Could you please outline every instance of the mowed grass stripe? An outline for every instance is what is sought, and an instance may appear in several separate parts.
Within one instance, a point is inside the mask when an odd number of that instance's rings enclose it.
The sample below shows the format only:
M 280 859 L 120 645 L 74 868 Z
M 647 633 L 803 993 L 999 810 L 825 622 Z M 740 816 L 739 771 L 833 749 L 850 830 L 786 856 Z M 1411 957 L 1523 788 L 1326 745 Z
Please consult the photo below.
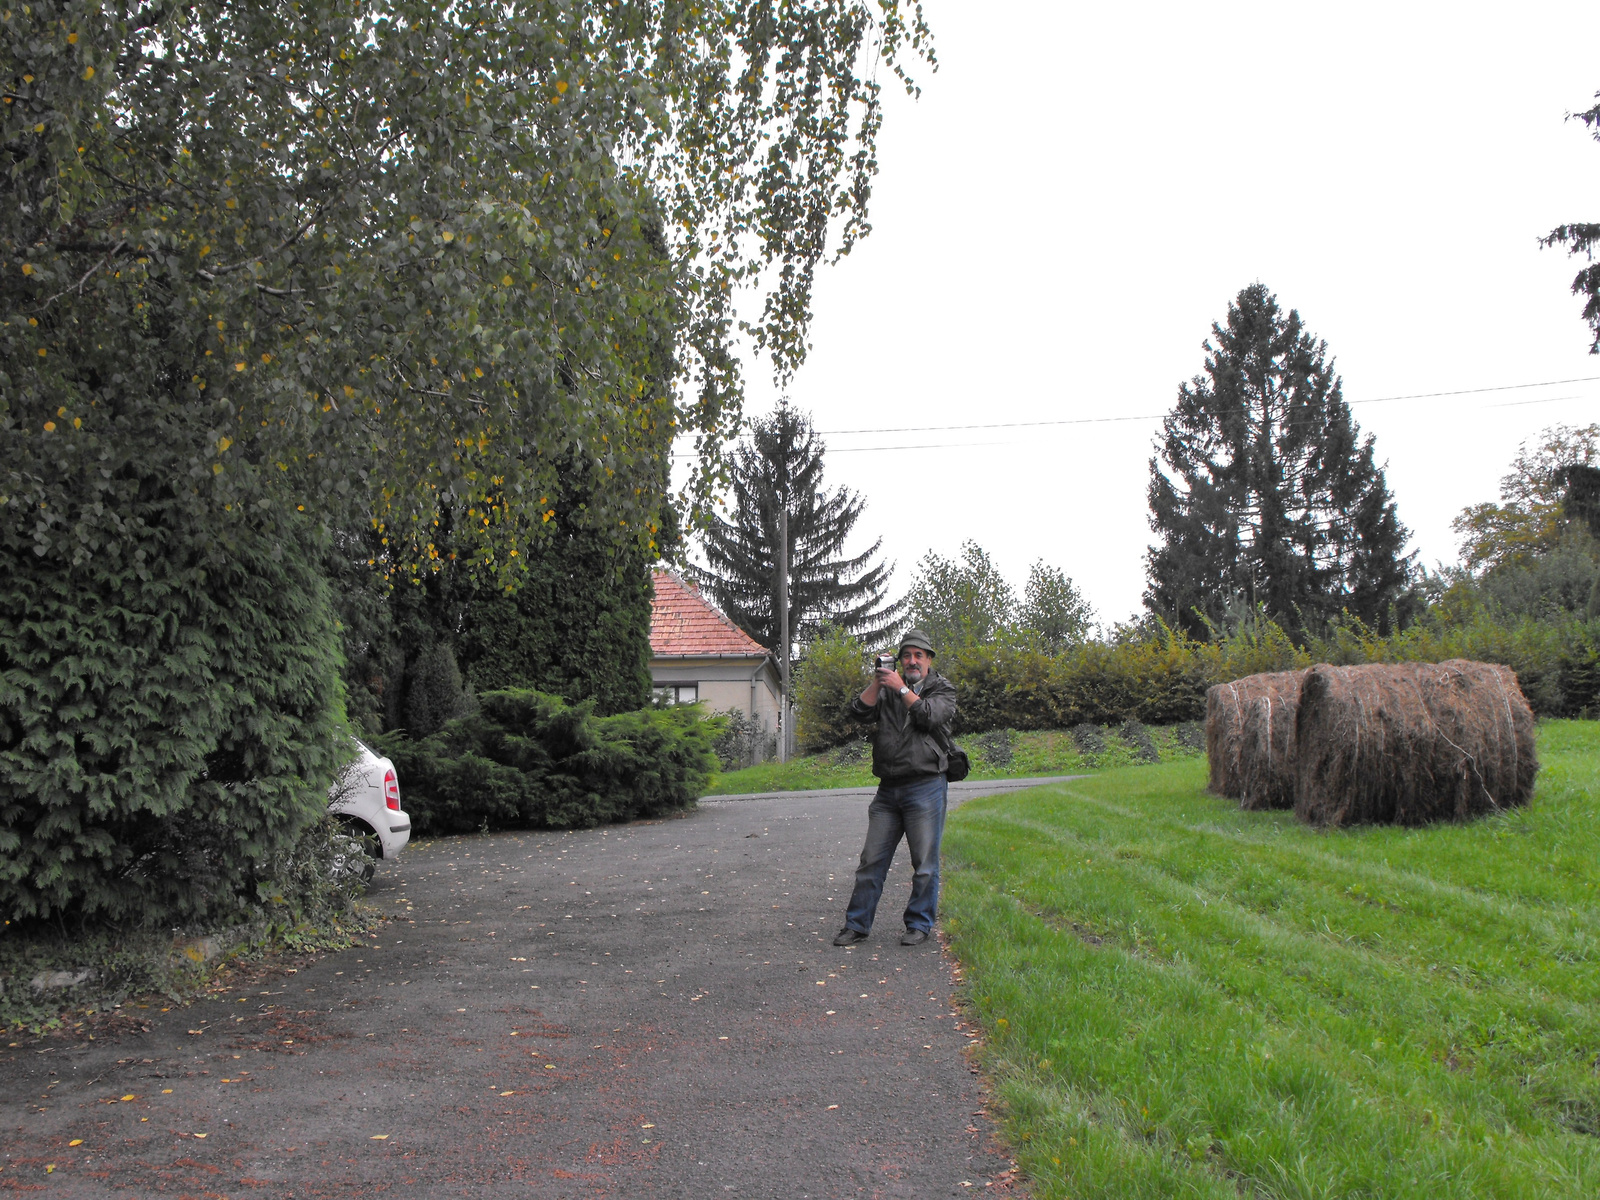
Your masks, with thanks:
M 1334 856 L 1282 844 L 1241 844 L 1220 871 L 1189 846 L 1165 847 L 1146 840 L 1114 847 L 1112 854 L 1135 861 L 1123 863 L 1121 872 L 1160 892 L 1168 903 L 1183 904 L 1191 897 L 1224 913 L 1237 910 L 1271 914 L 1262 929 L 1280 933 L 1286 926 L 1304 928 L 1320 939 L 1356 945 L 1395 966 L 1445 971 L 1468 986 L 1525 988 L 1531 976 L 1555 994 L 1583 1004 L 1600 992 L 1600 963 L 1595 962 L 1595 918 L 1592 911 L 1553 912 L 1488 894 L 1428 886 L 1414 874 L 1385 878 L 1362 866 L 1346 867 Z M 1106 853 L 1104 836 L 1093 842 L 1050 823 L 1042 813 L 1033 818 L 1000 817 L 994 833 L 997 847 L 1006 832 L 1083 848 L 1085 854 Z M 1155 896 L 1136 897 L 1120 889 L 1111 900 L 1127 910 L 1119 919 L 1137 921 Z M 1491 943 L 1480 939 L 1484 921 L 1493 921 L 1502 936 Z M 1075 792 L 1066 798 L 1069 806 L 1092 807 L 1095 799 Z M 1343 921 L 1336 929 L 1331 923 L 1329 908 L 1336 905 Z
M 1191 764 L 1110 774 L 1080 784 L 970 803 L 951 817 L 945 915 L 955 950 L 968 967 L 968 989 L 992 1036 L 988 1048 L 1022 1160 L 1043 1195 L 1506 1196 L 1600 1195 L 1600 1102 L 1592 876 L 1563 864 L 1596 852 L 1600 741 L 1594 723 L 1566 722 L 1540 731 L 1546 771 L 1532 807 L 1472 826 L 1317 834 L 1270 814 L 1244 814 L 1203 792 L 1204 772 Z M 1481 874 L 1473 870 L 1474 837 L 1492 861 Z
M 1297 929 L 1240 906 L 1213 892 L 1209 900 L 1185 885 L 1157 875 L 1149 864 L 1121 862 L 1116 872 L 1089 879 L 1078 889 L 1085 903 L 1071 914 L 1040 909 L 1036 915 L 1054 927 L 1070 923 L 1102 936 L 1121 949 L 1173 970 L 1199 975 L 1223 997 L 1293 1029 L 1325 1051 L 1346 1059 L 1364 1087 L 1415 1089 L 1417 1072 L 1436 1076 L 1431 1103 L 1450 1104 L 1460 1078 L 1451 1064 L 1469 1056 L 1520 1056 L 1522 1067 L 1553 1069 L 1566 1054 L 1569 1070 L 1587 1076 L 1600 1032 L 1588 1007 L 1512 992 L 1485 995 L 1455 979 L 1431 979 L 1320 929 Z M 1020 880 L 1006 889 L 1013 894 L 1038 894 L 1034 881 Z M 1010 843 L 977 851 L 996 859 Z M 1163 915 L 1180 912 L 1184 920 L 1166 921 Z M 1508 1098 L 1524 1108 L 1522 1092 Z

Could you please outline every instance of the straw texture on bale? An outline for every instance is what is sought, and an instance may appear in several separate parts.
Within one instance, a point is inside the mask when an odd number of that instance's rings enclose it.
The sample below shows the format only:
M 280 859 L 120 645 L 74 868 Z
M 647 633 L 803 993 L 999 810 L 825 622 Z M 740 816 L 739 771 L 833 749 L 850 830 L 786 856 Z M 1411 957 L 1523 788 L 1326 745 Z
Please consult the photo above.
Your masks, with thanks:
M 1209 688 L 1207 694 L 1206 741 L 1211 792 L 1239 800 L 1244 809 L 1292 808 L 1294 803 L 1294 746 L 1297 708 L 1304 671 L 1261 673 Z
M 1437 663 L 1374 664 L 1344 667 L 1321 665 L 1311 668 L 1302 684 L 1296 730 L 1295 811 L 1301 819 L 1325 827 L 1367 822 L 1418 825 L 1440 820 L 1463 820 L 1527 803 L 1537 774 L 1533 715 L 1509 667 L 1462 660 Z

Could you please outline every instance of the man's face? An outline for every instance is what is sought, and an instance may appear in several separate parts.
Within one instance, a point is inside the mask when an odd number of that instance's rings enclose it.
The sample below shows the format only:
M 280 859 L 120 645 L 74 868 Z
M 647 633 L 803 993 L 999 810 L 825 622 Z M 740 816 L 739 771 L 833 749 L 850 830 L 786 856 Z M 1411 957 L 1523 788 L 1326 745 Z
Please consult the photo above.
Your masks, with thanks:
M 908 683 L 913 685 L 926 677 L 931 666 L 932 656 L 926 651 L 918 647 L 905 647 L 900 651 L 901 675 Z

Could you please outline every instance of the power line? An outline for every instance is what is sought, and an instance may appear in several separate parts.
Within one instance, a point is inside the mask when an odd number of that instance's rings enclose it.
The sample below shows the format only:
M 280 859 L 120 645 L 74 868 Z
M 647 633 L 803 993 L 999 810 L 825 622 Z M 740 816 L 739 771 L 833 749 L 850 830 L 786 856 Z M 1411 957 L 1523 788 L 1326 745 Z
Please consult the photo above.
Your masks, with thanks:
M 1021 422 L 869 428 L 815 431 L 826 436 L 877 433 L 908 433 L 935 434 L 941 432 L 1036 428 L 1108 423 L 1121 423 L 1164 419 L 1168 413 L 1131 416 L 1061 419 Z M 1495 393 L 1577 383 L 1600 382 L 1600 376 L 1426 393 L 1408 394 L 1349 401 L 1352 405 L 1430 398 L 1440 398 Z M 1019 444 L 1013 440 L 982 443 L 965 442 L 845 447 L 829 447 L 829 454 L 930 449 L 961 449 Z M 1527 401 L 1516 401 L 1483 406 L 1487 408 L 1534 405 L 1581 398 L 1575 394 Z M 675 451 L 672 458 L 694 457 L 693 452 Z
M 1168 413 L 1131 416 L 1063 419 L 1021 422 L 905 427 L 886 427 L 830 430 L 817 430 L 818 434 L 827 436 L 852 434 L 953 431 L 1026 428 L 1154 420 L 1164 418 Z M 1439 398 L 1500 392 L 1587 382 L 1600 382 L 1600 376 L 1426 393 L 1408 394 L 1349 401 L 1351 405 L 1429 398 Z

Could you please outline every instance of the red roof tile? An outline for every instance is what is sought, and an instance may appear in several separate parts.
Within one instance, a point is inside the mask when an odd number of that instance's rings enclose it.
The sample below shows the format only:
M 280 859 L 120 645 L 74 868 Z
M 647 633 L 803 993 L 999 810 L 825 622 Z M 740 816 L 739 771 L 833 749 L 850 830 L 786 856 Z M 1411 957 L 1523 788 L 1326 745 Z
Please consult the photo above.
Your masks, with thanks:
M 654 595 L 650 632 L 651 651 L 658 656 L 738 656 L 759 657 L 767 654 L 766 649 L 733 623 L 700 594 L 697 589 L 672 571 L 658 570 L 653 572 Z

